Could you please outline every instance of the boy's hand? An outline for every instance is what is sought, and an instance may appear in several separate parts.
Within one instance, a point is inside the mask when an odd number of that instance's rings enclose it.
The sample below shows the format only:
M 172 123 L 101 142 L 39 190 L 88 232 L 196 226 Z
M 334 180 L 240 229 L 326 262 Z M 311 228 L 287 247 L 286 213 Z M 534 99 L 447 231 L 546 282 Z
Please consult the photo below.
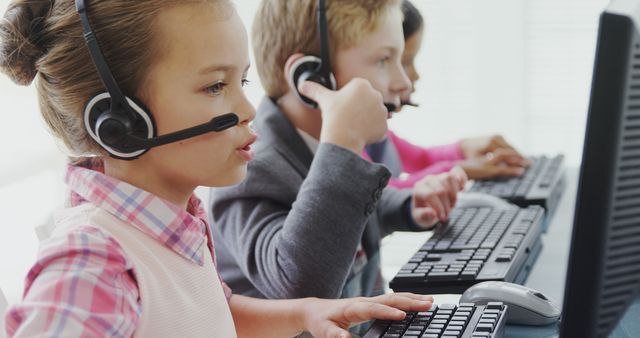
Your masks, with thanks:
M 350 326 L 373 319 L 390 320 L 402 320 L 406 315 L 404 311 L 428 311 L 431 307 L 434 299 L 430 296 L 418 295 L 409 293 L 393 293 L 371 298 L 362 297 L 336 300 L 329 300 L 313 298 L 306 299 L 303 316 L 302 326 L 316 338 L 350 338 L 351 334 L 347 330 Z
M 379 141 L 383 138 L 387 129 L 387 111 L 383 103 L 382 95 L 372 87 L 370 83 L 363 79 L 355 78 L 338 91 L 332 91 L 316 83 L 307 81 L 299 86 L 300 93 L 317 102 L 322 112 L 322 129 L 319 141 L 335 144 L 351 150 L 357 154 L 361 153 L 365 145 Z
M 451 210 L 455 205 L 457 198 L 457 193 L 464 189 L 467 180 L 467 176 L 463 169 L 457 166 L 445 173 L 427 176 L 415 184 L 413 189 L 412 206 L 412 216 L 415 222 L 420 225 L 425 227 L 429 227 L 437 223 L 446 221 Z

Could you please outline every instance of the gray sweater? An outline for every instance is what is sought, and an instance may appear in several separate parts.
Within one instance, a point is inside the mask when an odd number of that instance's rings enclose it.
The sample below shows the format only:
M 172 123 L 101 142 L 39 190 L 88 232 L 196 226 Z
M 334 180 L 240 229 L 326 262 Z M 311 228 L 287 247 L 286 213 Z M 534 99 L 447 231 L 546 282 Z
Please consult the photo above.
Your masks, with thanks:
M 254 148 L 256 158 L 249 163 L 247 177 L 241 184 L 232 187 L 212 189 L 210 203 L 218 269 L 222 278 L 236 293 L 256 297 L 282 299 L 308 297 L 331 298 L 374 295 L 383 292 L 378 252 L 381 237 L 395 230 L 411 230 L 407 204 L 410 200 L 410 192 L 385 188 L 390 176 L 389 172 L 384 166 L 368 162 L 350 151 L 334 145 L 322 143 L 314 156 L 292 124 L 270 99 L 265 98 L 258 109 L 257 118 L 253 126 L 259 136 Z M 352 270 L 359 243 L 364 250 L 366 266 Z

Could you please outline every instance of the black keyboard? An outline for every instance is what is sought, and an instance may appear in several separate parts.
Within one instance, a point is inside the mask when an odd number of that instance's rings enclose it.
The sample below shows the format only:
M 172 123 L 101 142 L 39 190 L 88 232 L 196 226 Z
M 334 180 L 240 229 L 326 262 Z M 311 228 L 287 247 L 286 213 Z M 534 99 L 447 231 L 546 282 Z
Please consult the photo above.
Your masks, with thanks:
M 499 338 L 503 337 L 506 316 L 507 306 L 500 302 L 490 302 L 486 305 L 476 305 L 469 303 L 462 303 L 458 305 L 446 304 L 435 306 L 428 312 L 408 312 L 406 317 L 401 321 L 386 321 L 376 320 L 363 338 L 482 338 Z
M 564 157 L 563 155 L 558 155 L 552 158 L 544 156 L 530 158 L 533 163 L 525 172 L 521 177 L 504 177 L 488 180 L 475 181 L 468 191 L 487 193 L 507 200 L 522 207 L 526 207 L 530 205 L 539 205 L 543 207 L 547 210 L 547 215 L 552 215 L 558 203 L 564 189 L 564 174 L 562 165 Z
M 476 208 L 453 208 L 447 224 L 440 224 L 435 228 L 432 236 L 399 271 L 389 284 L 394 291 L 407 291 L 425 294 L 450 293 L 462 293 L 469 287 L 482 281 L 504 281 L 523 284 L 542 247 L 540 239 L 545 210 L 537 205 L 526 208 L 519 208 L 514 206 L 506 209 Z

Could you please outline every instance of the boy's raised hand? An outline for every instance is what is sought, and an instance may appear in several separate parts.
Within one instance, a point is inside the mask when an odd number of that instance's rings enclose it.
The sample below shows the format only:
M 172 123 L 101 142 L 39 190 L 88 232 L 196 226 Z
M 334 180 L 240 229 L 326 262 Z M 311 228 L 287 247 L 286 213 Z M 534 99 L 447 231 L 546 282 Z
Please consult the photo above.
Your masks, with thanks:
M 383 138 L 387 129 L 387 111 L 383 103 L 383 96 L 372 87 L 368 81 L 356 77 L 338 91 L 332 91 L 316 83 L 307 81 L 299 86 L 300 93 L 317 102 L 322 112 L 322 129 L 319 141 L 335 144 L 353 151 L 357 154 L 361 153 L 365 145 L 379 141 Z
M 446 221 L 451 210 L 455 205 L 457 198 L 457 193 L 463 190 L 467 180 L 467 176 L 464 170 L 457 166 L 448 172 L 436 175 L 426 176 L 415 184 L 413 189 L 412 206 L 412 215 L 414 222 L 424 227 L 430 227 L 437 223 Z
M 350 326 L 373 319 L 390 320 L 402 320 L 406 315 L 404 311 L 426 311 L 430 309 L 433 303 L 433 297 L 408 293 L 392 293 L 375 297 L 367 298 L 363 297 L 335 300 L 331 300 L 312 298 L 305 305 L 302 325 L 316 338 L 350 338 L 351 336 L 348 330 Z

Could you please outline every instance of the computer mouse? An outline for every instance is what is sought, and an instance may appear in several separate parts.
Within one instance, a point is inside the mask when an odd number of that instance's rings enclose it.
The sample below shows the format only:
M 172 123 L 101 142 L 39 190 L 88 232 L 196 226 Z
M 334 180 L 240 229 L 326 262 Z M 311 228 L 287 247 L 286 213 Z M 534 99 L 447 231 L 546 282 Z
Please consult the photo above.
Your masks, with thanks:
M 461 303 L 473 303 L 480 305 L 495 301 L 503 302 L 508 306 L 507 315 L 507 323 L 511 324 L 534 325 L 547 325 L 555 322 L 559 320 L 561 313 L 560 308 L 551 300 L 538 291 L 521 285 L 505 282 L 490 281 L 476 284 L 465 291 L 460 300 Z
M 456 207 L 465 208 L 474 207 L 478 208 L 483 207 L 489 207 L 495 209 L 508 209 L 514 207 L 514 205 L 498 197 L 484 193 L 472 192 L 462 192 L 457 195 L 457 201 L 455 205 Z

